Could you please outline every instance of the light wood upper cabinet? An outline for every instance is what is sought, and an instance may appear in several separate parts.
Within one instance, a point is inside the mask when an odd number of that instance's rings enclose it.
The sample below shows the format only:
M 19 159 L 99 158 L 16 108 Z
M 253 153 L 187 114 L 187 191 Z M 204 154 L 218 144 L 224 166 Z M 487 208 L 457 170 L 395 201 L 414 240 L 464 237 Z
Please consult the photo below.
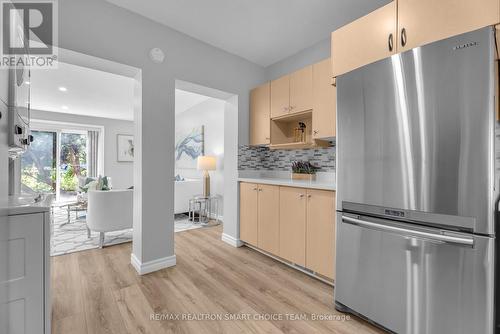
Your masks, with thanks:
M 279 212 L 279 186 L 265 185 L 258 185 L 258 247 L 273 254 L 279 254 Z
M 331 84 L 332 79 L 331 76 L 332 70 L 330 57 L 320 62 L 313 65 L 313 102 L 312 131 L 313 139 L 332 137 L 336 137 L 336 88 Z
M 500 22 L 500 0 L 398 0 L 398 52 L 400 52 L 439 40 L 471 31 L 491 25 L 494 25 Z
M 397 9 L 396 0 L 353 22 L 346 25 L 333 32 L 331 38 L 332 73 L 334 78 L 335 77 L 365 65 L 387 57 L 396 52 L 397 39 Z M 430 1 L 441 2 L 441 0 L 427 0 Z M 421 22 L 425 25 L 425 19 Z
M 313 108 L 313 69 L 312 65 L 311 65 L 292 73 L 290 76 L 290 103 L 289 112 L 292 113 L 300 112 L 310 110 Z
M 335 243 L 335 192 L 319 190 L 313 190 L 309 189 L 307 193 L 306 255 L 306 267 L 320 274 L 329 278 L 334 279 Z
M 280 187 L 280 249 L 279 256 L 297 265 L 305 266 L 306 242 L 306 189 L 287 187 Z
M 250 94 L 250 145 L 265 145 L 270 144 L 270 84 L 269 82 L 253 89 Z
M 271 118 L 282 116 L 289 113 L 290 99 L 290 74 L 282 77 L 275 80 L 271 81 Z
M 240 183 L 240 239 L 250 244 L 254 245 L 258 245 L 258 218 L 257 214 L 258 210 L 258 197 L 257 184 L 245 183 Z

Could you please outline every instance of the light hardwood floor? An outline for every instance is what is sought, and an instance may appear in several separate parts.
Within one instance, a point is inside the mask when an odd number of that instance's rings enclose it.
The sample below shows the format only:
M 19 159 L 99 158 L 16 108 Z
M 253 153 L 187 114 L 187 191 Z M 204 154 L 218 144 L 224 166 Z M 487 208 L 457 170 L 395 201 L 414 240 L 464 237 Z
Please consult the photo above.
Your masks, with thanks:
M 131 244 L 124 244 L 97 250 L 91 250 L 52 258 L 52 277 L 53 333 L 75 334 L 124 333 L 341 333 L 383 333 L 367 323 L 352 316 L 350 320 L 312 321 L 311 314 L 339 314 L 333 308 L 333 288 L 246 247 L 234 248 L 220 241 L 221 227 L 180 232 L 175 235 L 177 262 L 175 267 L 144 276 L 138 276 L 130 264 Z M 229 314 L 250 314 L 251 320 L 232 321 L 188 320 L 149 320 L 153 313 L 168 315 L 188 315 L 208 314 L 225 317 Z M 306 314 L 309 319 L 299 320 L 286 319 L 286 314 Z M 254 315 L 267 315 L 275 318 L 267 320 L 254 320 Z M 285 319 L 279 319 L 280 313 Z

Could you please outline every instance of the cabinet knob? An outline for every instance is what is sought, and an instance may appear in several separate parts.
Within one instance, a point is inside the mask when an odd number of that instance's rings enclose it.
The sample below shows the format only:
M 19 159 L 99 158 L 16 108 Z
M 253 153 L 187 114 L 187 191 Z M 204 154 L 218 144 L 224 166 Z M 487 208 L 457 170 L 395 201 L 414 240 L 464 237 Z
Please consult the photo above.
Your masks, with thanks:
M 318 130 L 314 130 L 313 132 L 315 135 L 318 134 Z
M 404 27 L 401 31 L 401 45 L 404 47 L 407 43 L 406 29 Z
M 285 111 L 288 111 L 290 109 L 287 107 L 283 107 L 284 112 Z
M 257 191 L 259 189 L 257 188 L 253 188 L 254 191 Z
M 258 191 L 261 192 L 264 190 L 261 188 L 259 188 Z
M 309 194 L 309 195 L 306 196 L 309 198 L 311 198 L 313 196 Z
M 393 45 L 394 47 L 393 42 L 394 44 L 393 38 L 393 34 L 391 33 L 388 38 L 388 45 L 389 51 L 391 51 L 392 53 L 393 49 Z
M 265 137 L 266 140 L 270 140 L 270 137 Z
M 294 109 L 295 107 L 294 106 L 290 106 L 289 109 L 290 111 Z
M 303 198 L 304 196 L 304 194 L 299 194 L 299 199 Z

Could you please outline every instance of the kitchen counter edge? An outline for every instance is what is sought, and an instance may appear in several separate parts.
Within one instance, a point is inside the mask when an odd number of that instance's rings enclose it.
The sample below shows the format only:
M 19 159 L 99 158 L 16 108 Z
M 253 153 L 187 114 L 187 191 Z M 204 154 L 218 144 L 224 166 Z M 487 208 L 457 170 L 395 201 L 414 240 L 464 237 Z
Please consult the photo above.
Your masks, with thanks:
M 278 178 L 259 178 L 239 177 L 238 182 L 254 183 L 293 187 L 312 189 L 332 191 L 336 191 L 336 184 L 328 183 L 324 181 L 313 181 L 297 180 Z

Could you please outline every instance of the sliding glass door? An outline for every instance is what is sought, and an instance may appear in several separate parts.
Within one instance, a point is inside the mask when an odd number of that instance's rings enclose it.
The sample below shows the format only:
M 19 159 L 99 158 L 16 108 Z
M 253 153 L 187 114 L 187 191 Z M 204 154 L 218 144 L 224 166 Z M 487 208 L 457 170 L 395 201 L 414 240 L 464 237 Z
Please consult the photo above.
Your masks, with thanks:
M 56 193 L 56 187 L 57 139 L 57 133 L 49 131 L 31 131 L 34 139 L 26 153 L 21 157 L 21 191 L 29 193 Z
M 79 177 L 87 177 L 87 133 L 76 133 L 60 132 L 59 165 L 59 201 L 75 201 L 79 187 Z
M 57 202 L 66 202 L 75 201 L 79 188 L 79 177 L 87 177 L 87 158 L 88 136 L 86 131 L 57 131 L 32 131 L 34 141 L 25 154 L 21 157 L 21 176 L 22 192 L 33 193 L 55 193 Z

